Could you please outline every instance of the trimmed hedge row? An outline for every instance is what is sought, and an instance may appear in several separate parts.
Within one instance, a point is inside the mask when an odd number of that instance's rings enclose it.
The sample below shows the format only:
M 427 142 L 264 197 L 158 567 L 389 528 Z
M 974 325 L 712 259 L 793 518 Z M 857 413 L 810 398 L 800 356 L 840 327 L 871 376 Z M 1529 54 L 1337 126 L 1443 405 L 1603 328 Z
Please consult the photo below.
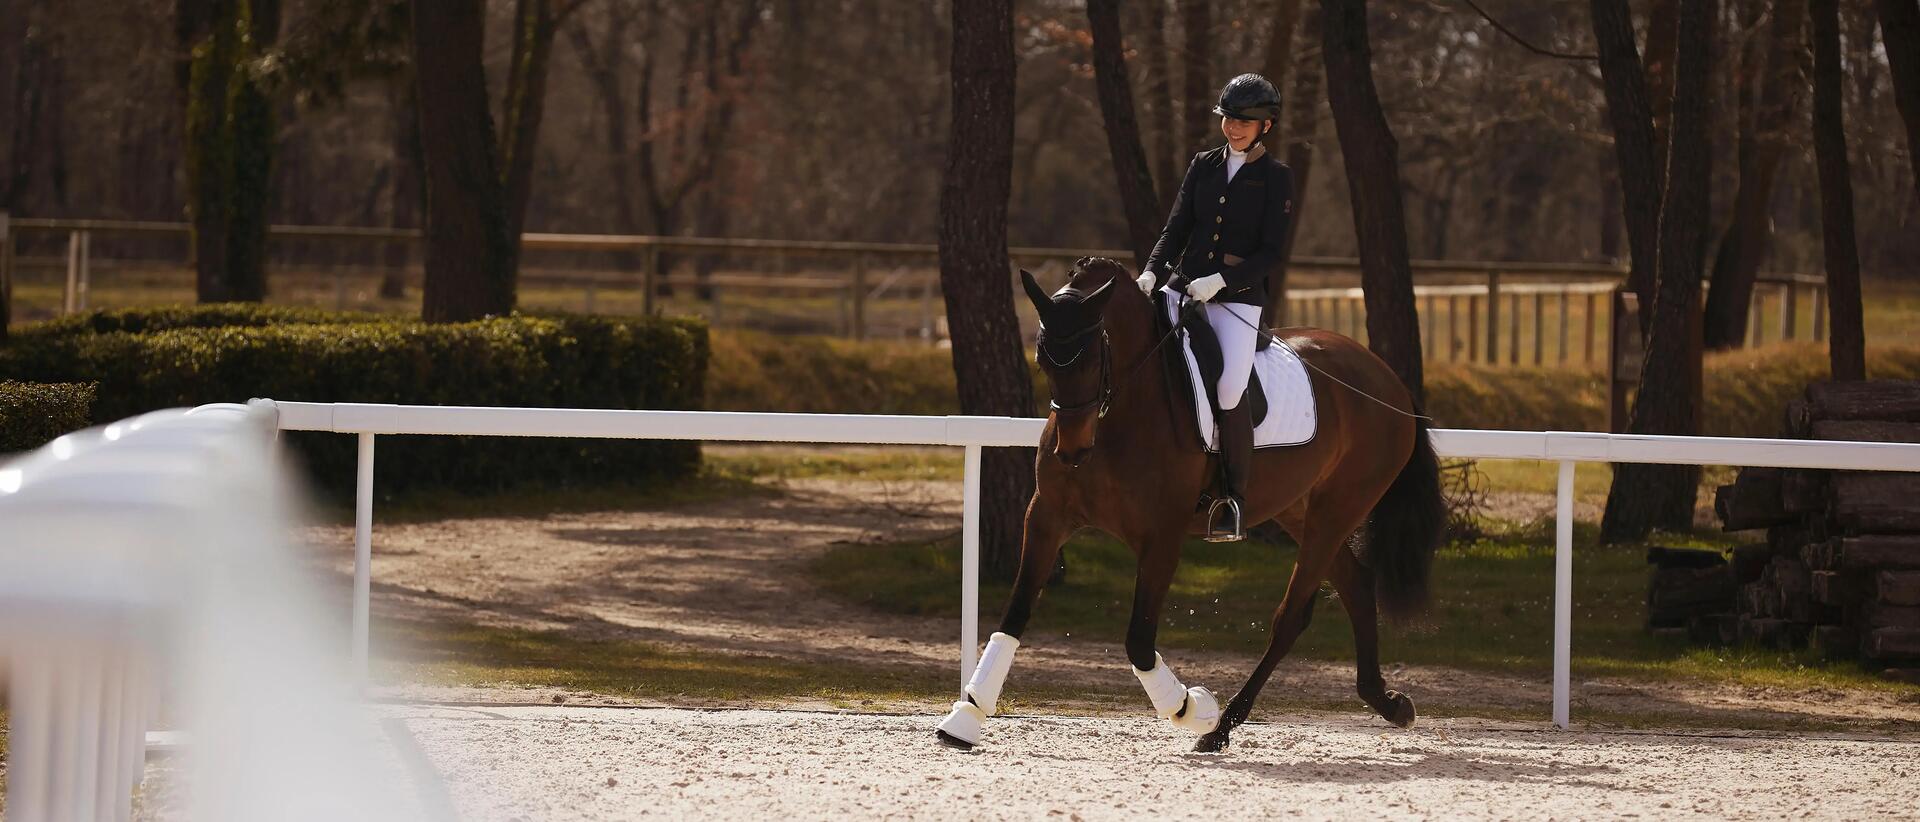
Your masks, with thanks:
M 91 421 L 90 410 L 95 398 L 95 385 L 88 383 L 39 383 L 0 381 L 0 455 L 30 451 L 64 434 L 87 427 Z
M 185 309 L 101 313 L 51 329 L 34 327 L 0 351 L 0 378 L 51 381 L 84 379 L 99 384 L 93 417 L 108 421 L 159 408 L 266 397 L 292 401 L 601 408 L 698 409 L 703 403 L 708 347 L 705 325 L 697 320 L 518 316 L 458 324 L 431 325 L 409 320 L 252 306 L 215 305 Z M 376 485 L 383 494 L 433 488 L 483 493 L 526 483 L 562 487 L 606 481 L 641 481 L 688 476 L 699 466 L 698 445 L 648 441 L 394 436 L 380 438 Z M 351 493 L 355 438 L 328 434 L 299 434 L 289 438 L 309 464 L 319 487 L 338 498 Z

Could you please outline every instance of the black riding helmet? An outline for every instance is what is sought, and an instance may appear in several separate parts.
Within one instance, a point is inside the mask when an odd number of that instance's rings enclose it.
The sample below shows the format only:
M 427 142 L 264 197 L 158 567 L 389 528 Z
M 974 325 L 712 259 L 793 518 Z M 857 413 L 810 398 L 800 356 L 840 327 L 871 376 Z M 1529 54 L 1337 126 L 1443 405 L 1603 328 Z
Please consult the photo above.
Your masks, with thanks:
M 1222 90 L 1213 113 L 1238 120 L 1256 121 L 1261 120 L 1277 120 L 1280 114 L 1281 99 L 1276 87 L 1262 76 L 1252 73 L 1245 73 L 1231 79 Z

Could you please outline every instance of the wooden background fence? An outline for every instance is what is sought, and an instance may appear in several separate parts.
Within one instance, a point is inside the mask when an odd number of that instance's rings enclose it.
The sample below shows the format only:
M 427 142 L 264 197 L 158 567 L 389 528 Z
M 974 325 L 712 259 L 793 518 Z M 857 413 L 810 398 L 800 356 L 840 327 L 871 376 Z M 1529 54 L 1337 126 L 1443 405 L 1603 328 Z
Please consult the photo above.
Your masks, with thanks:
M 917 339 L 937 344 L 946 338 L 935 245 L 632 235 L 526 234 L 523 240 L 522 305 L 597 313 L 695 312 L 722 326 L 866 338 Z M 1604 264 L 1415 260 L 1413 264 L 1426 358 L 1436 362 L 1469 361 L 1500 365 L 1594 365 L 1605 361 L 1614 302 L 1608 296 L 1624 280 L 1624 266 Z M 11 279 L 15 322 L 101 307 L 193 300 L 185 223 L 14 218 L 1 215 L 0 274 Z M 276 226 L 270 230 L 270 301 L 348 309 L 417 311 L 419 231 L 380 228 Z M 1365 308 L 1354 258 L 1298 257 L 1291 260 L 1283 323 L 1325 327 L 1365 340 Z M 1765 274 L 1755 291 L 1749 326 L 1752 342 L 1825 337 L 1825 280 L 1803 274 Z M 1030 268 L 1045 281 L 1058 282 L 1075 260 L 1086 255 L 1131 259 L 1124 249 L 1011 248 L 1013 265 Z

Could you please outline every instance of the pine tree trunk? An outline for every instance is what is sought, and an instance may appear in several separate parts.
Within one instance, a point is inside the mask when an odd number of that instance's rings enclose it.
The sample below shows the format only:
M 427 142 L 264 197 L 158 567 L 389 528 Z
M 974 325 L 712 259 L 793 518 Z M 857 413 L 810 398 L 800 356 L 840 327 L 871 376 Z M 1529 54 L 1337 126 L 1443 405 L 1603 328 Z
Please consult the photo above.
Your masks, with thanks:
M 1642 69 L 1627 0 L 1591 0 L 1591 9 L 1609 121 L 1613 132 L 1630 260 L 1628 287 L 1638 297 L 1640 306 L 1653 305 L 1664 169 L 1658 163 L 1648 73 Z M 1652 314 L 1643 310 L 1643 324 Z
M 186 120 L 188 209 L 190 228 L 190 254 L 196 273 L 197 301 L 204 303 L 234 299 L 229 260 L 234 188 L 233 133 L 230 127 L 231 88 L 241 44 L 235 21 L 239 0 L 215 0 L 209 4 L 206 37 L 193 45 L 189 85 L 190 95 Z
M 1321 0 L 1324 56 L 1329 98 L 1348 176 L 1357 244 L 1359 248 L 1369 347 L 1391 367 L 1419 402 L 1423 396 L 1423 366 L 1417 312 L 1414 299 L 1397 156 L 1397 143 L 1381 109 L 1372 75 L 1365 0 Z
M 1770 208 L 1777 169 L 1790 146 L 1789 131 L 1798 120 L 1807 75 L 1804 68 L 1806 0 L 1778 0 L 1773 6 L 1764 68 L 1743 66 L 1743 74 L 1753 75 L 1759 87 L 1751 124 L 1742 128 L 1751 134 L 1750 149 L 1740 153 L 1739 179 L 1731 221 L 1716 256 L 1705 309 L 1704 344 L 1709 351 L 1741 347 L 1746 339 L 1749 308 L 1758 271 L 1772 236 Z
M 1013 309 L 1013 293 L 1007 241 L 1007 214 L 1011 185 L 1015 75 L 1012 0 L 973 0 L 952 5 L 951 125 L 939 212 L 940 279 L 946 302 L 961 413 L 972 415 L 1031 416 L 1034 403 L 1020 327 Z M 1032 449 L 991 448 L 983 451 L 981 537 L 985 564 L 993 574 L 1010 578 L 1018 567 L 1024 512 L 1034 490 Z
M 1641 383 L 1630 417 L 1629 432 L 1649 434 L 1692 434 L 1697 431 L 1696 386 L 1699 376 L 1699 284 L 1705 254 L 1712 152 L 1707 132 L 1716 0 L 1681 0 L 1665 204 L 1660 217 L 1658 287 Z M 1696 466 L 1625 464 L 1617 465 L 1602 522 L 1602 541 L 1610 543 L 1642 539 L 1655 527 L 1678 530 L 1691 527 L 1698 473 Z
M 409 68 L 402 72 L 403 76 L 390 81 L 388 91 L 390 112 L 391 170 L 389 177 L 389 227 L 397 229 L 418 228 L 420 211 L 425 195 L 421 170 L 421 151 L 417 103 L 414 98 L 414 81 Z M 405 298 L 407 273 L 412 260 L 413 243 L 398 241 L 386 244 L 383 275 L 378 295 L 385 299 Z
M 1212 58 L 1217 46 L 1212 39 L 1212 12 L 1210 0 L 1179 0 L 1183 26 L 1183 73 L 1184 107 L 1175 117 L 1176 122 L 1184 126 L 1187 143 L 1184 148 L 1189 153 L 1199 151 L 1224 141 L 1210 112 L 1215 99 L 1214 91 L 1225 79 L 1213 77 Z
M 1294 192 L 1293 215 L 1280 257 L 1268 275 L 1268 304 L 1263 308 L 1262 327 L 1280 327 L 1290 324 L 1286 309 L 1288 271 L 1292 248 L 1300 227 L 1311 162 L 1320 91 L 1318 61 L 1305 59 L 1295 44 L 1318 42 L 1318 8 L 1303 10 L 1312 18 L 1305 33 L 1301 31 L 1302 0 L 1279 0 L 1280 6 L 1268 47 L 1265 72 L 1269 80 L 1279 86 L 1284 83 L 1290 88 L 1291 95 L 1283 95 L 1282 100 L 1292 99 L 1292 109 L 1283 109 L 1283 120 L 1277 120 L 1265 138 L 1270 153 L 1280 157 L 1282 140 L 1286 141 L 1285 158 L 1293 173 Z
M 505 192 L 496 159 L 493 123 L 488 109 L 482 60 L 484 9 L 481 0 L 413 0 L 411 37 L 427 195 L 425 230 L 425 269 L 422 315 L 428 322 L 457 322 L 510 313 L 515 301 L 516 242 L 510 235 Z
M 500 147 L 504 174 L 509 236 L 517 248 L 524 229 L 524 221 L 530 195 L 532 173 L 543 115 L 552 46 L 558 23 L 550 0 L 517 0 L 506 96 L 503 102 Z
M 1914 177 L 1913 191 L 1916 200 L 1920 200 L 1920 0 L 1875 0 L 1882 39 L 1889 64 L 1896 105 L 1906 128 L 1910 169 Z
M 229 294 L 230 300 L 259 302 L 267 296 L 267 256 L 272 194 L 271 187 L 277 132 L 274 102 L 245 68 L 237 64 L 231 111 L 233 182 L 231 221 L 228 238 Z M 280 0 L 248 0 L 244 22 L 251 40 L 237 57 L 243 64 L 277 45 L 280 27 Z
M 1854 222 L 1854 200 L 1844 122 L 1840 34 L 1836 0 L 1809 0 L 1814 52 L 1814 85 L 1813 124 L 1822 208 L 1823 242 L 1830 304 L 1830 365 L 1833 380 L 1866 380 L 1859 263 Z
M 1136 267 L 1143 267 L 1161 228 L 1153 180 L 1141 140 L 1126 63 L 1118 0 L 1088 0 L 1087 12 L 1092 32 L 1093 59 L 1097 91 L 1119 195 L 1128 226 L 1130 243 Z
M 1147 79 L 1144 93 L 1151 136 L 1151 164 L 1156 182 L 1158 212 L 1163 215 L 1170 212 L 1174 196 L 1180 185 L 1180 170 L 1178 150 L 1174 143 L 1176 113 L 1172 104 L 1171 79 L 1166 33 L 1167 0 L 1143 0 L 1146 13 L 1143 43 Z

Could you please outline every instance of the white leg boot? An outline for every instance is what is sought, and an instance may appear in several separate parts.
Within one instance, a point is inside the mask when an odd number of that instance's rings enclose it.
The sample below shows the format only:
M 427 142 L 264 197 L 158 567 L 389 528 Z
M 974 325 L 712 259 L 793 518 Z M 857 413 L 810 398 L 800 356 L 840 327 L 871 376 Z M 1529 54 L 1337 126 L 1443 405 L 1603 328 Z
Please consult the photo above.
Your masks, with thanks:
M 1140 680 L 1157 714 L 1171 721 L 1175 726 L 1197 734 L 1207 734 L 1217 727 L 1221 711 L 1217 699 L 1210 690 L 1199 686 L 1188 688 L 1181 684 L 1157 651 L 1154 669 L 1147 671 L 1132 669 Z
M 955 702 L 949 714 L 937 727 L 937 734 L 942 741 L 957 747 L 970 748 L 979 743 L 985 718 L 996 713 L 997 702 L 1020 640 L 1003 633 L 994 632 L 964 691 L 967 699 Z

